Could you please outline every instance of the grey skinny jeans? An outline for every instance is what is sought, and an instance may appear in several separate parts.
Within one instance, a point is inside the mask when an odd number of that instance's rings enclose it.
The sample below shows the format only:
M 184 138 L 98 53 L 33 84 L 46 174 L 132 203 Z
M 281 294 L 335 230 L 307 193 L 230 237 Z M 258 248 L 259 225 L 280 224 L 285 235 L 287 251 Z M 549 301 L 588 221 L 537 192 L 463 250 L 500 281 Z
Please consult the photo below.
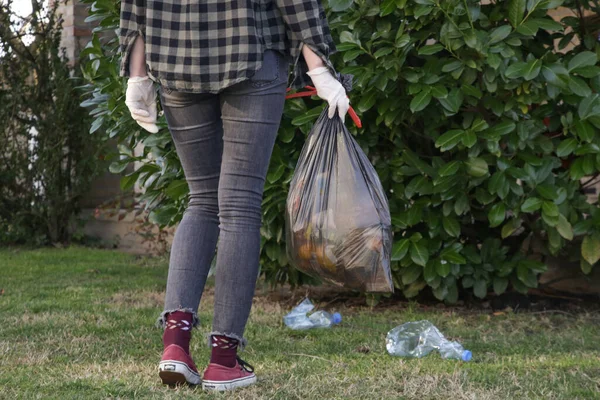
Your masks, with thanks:
M 164 327 L 165 316 L 170 312 L 183 310 L 194 314 L 194 326 L 198 325 L 197 312 L 218 240 L 213 327 L 209 335 L 218 334 L 238 339 L 241 349 L 247 344 L 243 335 L 252 304 L 259 267 L 261 208 L 265 178 L 283 111 L 288 77 L 288 62 L 278 51 L 266 50 L 263 65 L 251 78 L 226 88 L 218 94 L 178 92 L 163 87 L 159 87 L 160 99 L 190 190 L 189 202 L 175 234 L 171 250 L 164 310 L 157 323 Z

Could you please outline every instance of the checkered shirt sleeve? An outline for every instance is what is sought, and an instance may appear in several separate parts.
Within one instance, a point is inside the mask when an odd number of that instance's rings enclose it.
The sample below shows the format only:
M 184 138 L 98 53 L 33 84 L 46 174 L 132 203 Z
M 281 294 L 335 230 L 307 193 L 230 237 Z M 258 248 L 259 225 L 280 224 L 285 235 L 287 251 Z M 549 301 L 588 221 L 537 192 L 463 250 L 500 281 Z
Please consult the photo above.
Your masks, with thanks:
M 119 45 L 122 56 L 119 71 L 119 75 L 129 77 L 129 60 L 132 48 L 136 38 L 140 35 L 145 40 L 146 14 L 146 0 L 121 0 L 120 19 Z
M 302 46 L 306 45 L 320 57 L 333 75 L 336 76 L 336 71 L 329 57 L 337 51 L 336 47 L 331 35 L 325 12 L 320 0 L 274 0 L 285 22 L 287 35 L 291 40 L 290 54 L 294 60 L 293 67 L 293 80 L 289 87 L 294 90 L 312 84 L 310 77 L 305 73 L 309 70 L 302 53 Z

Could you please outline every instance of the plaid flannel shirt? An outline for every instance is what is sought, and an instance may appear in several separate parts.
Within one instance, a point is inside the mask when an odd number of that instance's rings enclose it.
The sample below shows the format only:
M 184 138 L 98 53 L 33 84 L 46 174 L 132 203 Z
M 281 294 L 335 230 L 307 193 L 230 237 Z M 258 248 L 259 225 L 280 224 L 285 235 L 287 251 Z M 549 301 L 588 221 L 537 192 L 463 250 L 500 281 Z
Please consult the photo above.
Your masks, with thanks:
M 177 91 L 217 93 L 226 87 L 249 78 L 262 66 L 263 52 L 267 49 L 279 50 L 293 66 L 293 78 L 288 87 L 296 90 L 312 83 L 307 73 L 308 67 L 302 55 L 302 46 L 307 45 L 320 57 L 333 75 L 338 76 L 328 56 L 338 51 L 332 39 L 321 0 L 194 0 L 190 1 L 172 0 L 121 0 L 119 41 L 121 57 L 120 76 L 129 76 L 129 61 L 134 42 L 139 34 L 145 41 L 146 69 L 150 78 L 159 84 Z

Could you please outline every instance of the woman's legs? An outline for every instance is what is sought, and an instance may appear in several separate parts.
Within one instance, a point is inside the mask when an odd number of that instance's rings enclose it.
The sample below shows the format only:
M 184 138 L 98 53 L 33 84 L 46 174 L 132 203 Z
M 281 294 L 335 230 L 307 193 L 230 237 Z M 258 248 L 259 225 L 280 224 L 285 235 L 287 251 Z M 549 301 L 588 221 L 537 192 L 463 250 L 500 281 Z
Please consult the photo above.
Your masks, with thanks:
M 209 336 L 212 348 L 211 361 L 203 376 L 203 388 L 213 390 L 226 390 L 249 385 L 257 381 L 251 366 L 237 358 L 237 348 L 245 346 L 246 342 L 243 335 L 252 304 L 259 266 L 261 211 L 263 189 L 271 155 L 282 116 L 288 77 L 288 64 L 278 53 L 265 53 L 263 67 L 251 79 L 232 86 L 220 93 L 221 115 L 223 123 L 223 136 L 224 144 L 219 189 L 220 230 L 217 263 L 213 330 Z
M 218 204 L 218 188 L 223 146 L 219 99 L 217 95 L 176 92 L 161 89 L 161 101 L 176 148 L 190 191 L 189 204 L 177 229 L 172 244 L 163 317 L 172 311 L 181 310 L 193 313 L 195 318 L 194 325 L 198 323 L 196 314 L 214 254 L 219 233 Z
M 224 145 L 219 188 L 220 234 L 218 251 L 213 326 L 212 334 L 226 336 L 239 340 L 242 347 L 246 344 L 243 335 L 252 304 L 259 266 L 261 207 L 264 185 L 270 159 L 282 116 L 286 91 L 288 72 L 287 63 L 277 53 L 266 54 L 263 69 L 248 81 L 230 87 L 220 94 L 221 113 Z
M 270 158 L 283 111 L 288 75 L 288 65 L 280 54 L 265 53 L 263 67 L 250 79 L 228 88 L 218 95 L 161 91 L 161 101 L 190 189 L 190 202 L 176 233 L 172 247 L 164 311 L 159 321 L 164 326 L 187 326 L 179 321 L 170 321 L 177 310 L 193 314 L 193 326 L 198 323 L 196 314 L 218 238 L 219 244 L 217 259 L 215 302 L 212 337 L 219 337 L 219 341 L 213 343 L 213 362 L 217 343 L 225 343 L 221 358 L 215 358 L 224 367 L 236 355 L 237 345 L 245 346 L 243 335 L 252 303 L 259 265 L 261 211 L 262 195 Z M 206 370 L 216 383 L 212 388 L 228 388 L 229 383 L 221 384 L 228 376 Z

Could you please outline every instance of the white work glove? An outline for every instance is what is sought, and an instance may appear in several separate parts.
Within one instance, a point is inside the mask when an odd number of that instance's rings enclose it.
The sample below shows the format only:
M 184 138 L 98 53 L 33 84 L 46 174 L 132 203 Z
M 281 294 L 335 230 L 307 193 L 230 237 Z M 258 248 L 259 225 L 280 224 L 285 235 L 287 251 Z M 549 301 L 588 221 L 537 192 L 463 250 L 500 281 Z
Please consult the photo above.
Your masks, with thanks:
M 341 83 L 333 76 L 327 67 L 320 67 L 309 71 L 306 74 L 310 76 L 319 97 L 328 102 L 329 106 L 328 117 L 333 118 L 335 114 L 336 108 L 340 117 L 344 122 L 345 116 L 349 108 L 350 103 L 345 90 Z
M 125 102 L 130 112 L 133 119 L 142 127 L 151 133 L 157 133 L 159 129 L 156 124 L 157 118 L 157 106 L 156 104 L 157 96 L 153 81 L 147 76 L 142 77 L 133 77 L 129 78 L 127 83 L 126 98 Z

